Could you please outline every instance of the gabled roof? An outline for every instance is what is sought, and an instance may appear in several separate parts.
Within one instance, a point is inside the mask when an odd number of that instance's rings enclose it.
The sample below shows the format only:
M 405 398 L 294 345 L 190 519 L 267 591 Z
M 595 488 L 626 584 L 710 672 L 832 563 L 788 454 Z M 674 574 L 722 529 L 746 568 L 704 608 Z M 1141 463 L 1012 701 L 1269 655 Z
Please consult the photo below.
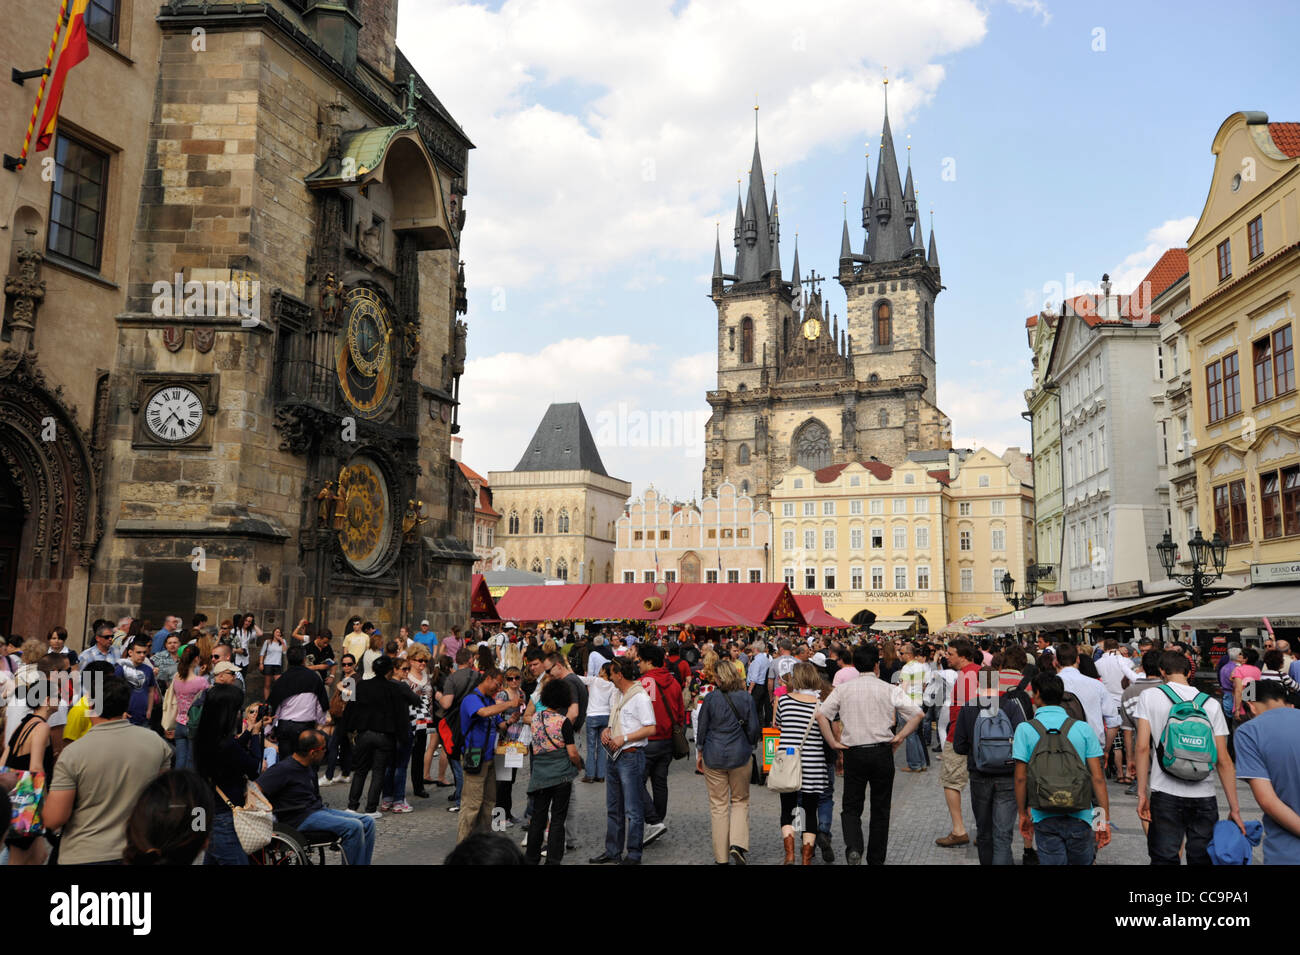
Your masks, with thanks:
M 1289 158 L 1300 158 L 1300 123 L 1294 122 L 1268 123 L 1269 133 L 1276 148 Z
M 603 476 L 608 476 L 580 405 L 575 402 L 550 405 L 514 471 L 541 471 L 588 470 Z
M 1140 288 L 1149 285 L 1150 291 L 1147 305 L 1156 300 L 1173 285 L 1189 272 L 1189 262 L 1186 248 L 1167 249 L 1141 282 Z
M 846 462 L 829 466 L 815 471 L 813 476 L 817 483 L 825 484 L 835 480 L 848 466 L 850 462 Z M 862 461 L 858 463 L 879 480 L 889 480 L 894 470 L 884 462 L 874 461 Z
M 951 473 L 946 469 L 928 470 L 927 475 L 945 486 L 949 486 L 951 482 Z

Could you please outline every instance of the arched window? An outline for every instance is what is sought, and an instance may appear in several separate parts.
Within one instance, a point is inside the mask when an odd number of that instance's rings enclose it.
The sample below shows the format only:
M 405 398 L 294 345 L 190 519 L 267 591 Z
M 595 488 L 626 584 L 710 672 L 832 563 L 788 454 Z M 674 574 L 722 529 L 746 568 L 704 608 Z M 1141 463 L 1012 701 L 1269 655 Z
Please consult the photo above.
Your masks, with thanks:
M 733 328 L 728 329 L 729 346 L 729 350 L 733 352 L 735 351 L 735 329 Z
M 742 465 L 749 464 L 750 462 L 750 452 L 747 444 L 742 444 L 738 450 L 738 463 Z
M 889 346 L 892 341 L 892 311 L 889 303 L 883 301 L 877 304 L 875 315 L 875 344 L 881 346 Z
M 743 480 L 741 486 L 741 493 L 744 495 L 748 495 L 749 491 L 749 483 L 747 480 Z
M 783 320 L 782 339 L 782 349 L 788 349 L 790 344 L 790 318 L 786 316 Z
M 869 374 L 868 383 L 873 384 L 879 383 L 880 379 L 878 374 L 874 372 Z
M 543 569 L 540 559 L 534 557 L 530 569 L 532 573 L 541 574 Z
M 542 511 L 539 509 L 535 509 L 533 516 L 533 533 L 538 534 L 544 533 L 544 519 Z
M 612 580 L 613 575 L 612 564 L 607 562 L 605 569 L 605 582 L 608 583 L 614 582 Z
M 879 420 L 879 428 L 887 428 L 889 425 L 889 418 L 888 411 L 882 408 L 879 412 L 878 418 Z
M 569 517 L 566 509 L 562 509 L 559 513 L 557 520 L 557 533 L 565 534 L 569 533 Z
M 932 351 L 932 336 L 931 309 L 929 303 L 925 303 L 923 317 L 923 347 L 925 351 Z
M 567 562 L 564 558 L 560 558 L 556 563 L 555 568 L 555 576 L 560 579 L 567 581 L 568 577 L 568 567 Z
M 589 535 L 595 538 L 596 520 L 596 510 L 593 506 L 590 510 L 588 523 L 589 527 Z
M 748 364 L 754 362 L 754 327 L 752 318 L 746 316 L 741 323 L 741 362 Z
M 518 513 L 512 509 L 508 518 L 508 534 L 518 534 L 520 531 L 520 519 Z
M 831 445 L 829 429 L 817 419 L 810 419 L 801 426 L 795 434 L 793 444 L 796 464 L 811 470 L 818 470 L 831 464 Z

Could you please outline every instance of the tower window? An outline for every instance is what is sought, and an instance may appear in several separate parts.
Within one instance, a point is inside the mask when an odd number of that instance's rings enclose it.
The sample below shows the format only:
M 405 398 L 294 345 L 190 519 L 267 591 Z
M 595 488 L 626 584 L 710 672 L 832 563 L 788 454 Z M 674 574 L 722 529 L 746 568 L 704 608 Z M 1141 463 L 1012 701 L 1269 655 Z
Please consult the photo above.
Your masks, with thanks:
M 879 419 L 879 428 L 887 428 L 889 425 L 889 417 L 887 409 L 880 409 L 878 417 Z
M 728 329 L 729 350 L 733 352 L 735 351 L 735 329 Z
M 875 325 L 875 344 L 881 346 L 889 346 L 892 341 L 892 312 L 888 302 L 881 302 L 876 306 Z
M 754 359 L 754 330 L 752 318 L 746 317 L 741 321 L 741 362 L 746 364 L 753 363 Z
M 923 307 L 923 326 L 922 330 L 923 340 L 923 347 L 925 351 L 932 351 L 932 335 L 931 312 L 929 303 L 925 303 Z

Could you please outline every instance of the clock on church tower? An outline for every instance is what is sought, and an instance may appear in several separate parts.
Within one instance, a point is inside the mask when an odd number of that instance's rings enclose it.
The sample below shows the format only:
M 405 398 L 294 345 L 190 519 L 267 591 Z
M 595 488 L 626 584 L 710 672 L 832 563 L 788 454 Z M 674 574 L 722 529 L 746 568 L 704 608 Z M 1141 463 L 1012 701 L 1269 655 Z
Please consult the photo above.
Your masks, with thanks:
M 344 298 L 341 309 L 342 329 L 336 351 L 336 373 L 343 396 L 354 411 L 363 418 L 376 419 L 385 415 L 395 390 L 396 350 L 392 315 L 383 298 L 370 288 L 352 288 Z

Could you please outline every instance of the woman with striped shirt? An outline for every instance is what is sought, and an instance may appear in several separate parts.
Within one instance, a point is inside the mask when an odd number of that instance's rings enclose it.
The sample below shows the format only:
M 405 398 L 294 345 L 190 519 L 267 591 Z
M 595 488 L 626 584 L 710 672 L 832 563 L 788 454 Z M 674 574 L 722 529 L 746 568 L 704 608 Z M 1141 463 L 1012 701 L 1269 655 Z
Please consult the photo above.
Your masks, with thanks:
M 782 833 L 785 853 L 783 865 L 795 864 L 795 815 L 801 815 L 802 843 L 802 865 L 811 865 L 817 836 L 817 807 L 822 794 L 830 786 L 821 730 L 814 717 L 820 700 L 822 680 L 812 663 L 803 662 L 795 665 L 786 681 L 787 693 L 778 698 L 775 723 L 780 732 L 778 748 L 800 747 L 802 783 L 799 793 L 780 793 Z M 833 743 L 833 736 L 827 735 L 824 742 Z

